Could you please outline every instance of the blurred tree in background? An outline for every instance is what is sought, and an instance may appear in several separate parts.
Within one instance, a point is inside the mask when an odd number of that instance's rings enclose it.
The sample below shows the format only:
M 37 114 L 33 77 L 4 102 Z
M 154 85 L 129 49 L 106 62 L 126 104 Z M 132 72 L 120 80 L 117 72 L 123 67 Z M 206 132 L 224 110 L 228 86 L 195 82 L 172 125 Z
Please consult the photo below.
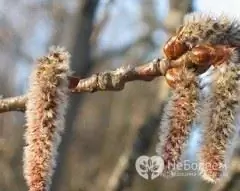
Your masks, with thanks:
M 137 65 L 160 55 L 163 44 L 181 23 L 184 15 L 194 10 L 194 2 L 190 0 L 130 0 L 126 1 L 116 0 L 27 0 L 0 0 L 0 95 L 7 97 L 23 94 L 27 90 L 28 78 L 36 58 L 44 54 L 50 45 L 62 45 L 72 53 L 71 64 L 74 75 L 85 77 L 92 73 L 116 68 L 123 65 Z M 164 191 L 171 190 L 177 191 L 234 190 L 239 190 L 240 182 L 239 152 L 236 153 L 232 170 L 232 176 L 221 184 L 214 186 L 202 181 L 200 177 L 178 177 L 170 179 L 157 178 L 151 181 L 144 180 L 136 174 L 134 163 L 137 157 L 144 154 L 154 155 L 157 136 L 157 131 L 161 117 L 163 107 L 168 97 L 169 91 L 164 81 L 157 79 L 150 83 L 138 82 L 128 84 L 122 92 L 99 92 L 92 94 L 84 94 L 71 96 L 66 122 L 66 129 L 60 149 L 59 162 L 53 181 L 53 191 L 116 191 L 129 190 L 133 191 L 158 190 Z M 22 162 L 24 122 L 24 114 L 15 112 L 0 114 L 0 191 L 20 191 L 27 190 L 22 174 Z M 191 160 L 195 160 L 196 142 L 195 136 L 185 157 Z

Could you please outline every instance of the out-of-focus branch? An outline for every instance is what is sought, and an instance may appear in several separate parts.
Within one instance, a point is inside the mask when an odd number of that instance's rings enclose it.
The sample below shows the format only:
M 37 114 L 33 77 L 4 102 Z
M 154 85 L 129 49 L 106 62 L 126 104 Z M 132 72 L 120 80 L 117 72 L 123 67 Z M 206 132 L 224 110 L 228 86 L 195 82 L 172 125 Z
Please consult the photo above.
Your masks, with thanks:
M 127 155 L 125 154 L 121 156 L 114 172 L 109 182 L 110 187 L 109 190 L 116 191 L 120 191 L 129 190 L 133 183 L 136 174 L 135 163 L 136 159 L 141 155 L 147 153 L 152 143 L 152 139 L 155 134 L 160 121 L 165 98 L 167 97 L 158 96 L 161 97 L 159 101 L 160 105 L 160 112 L 156 116 L 154 115 L 147 119 L 143 126 L 141 126 L 136 137 L 136 139 L 133 143 L 133 147 L 131 153 Z M 153 1 L 145 0 L 143 3 L 143 11 L 145 15 L 145 19 L 146 23 L 151 23 L 151 28 L 156 28 L 156 25 L 165 31 L 171 34 L 175 32 L 176 28 L 182 23 L 182 19 L 185 14 L 192 11 L 192 0 L 169 0 L 169 11 L 168 15 L 160 25 L 159 22 L 155 22 L 152 14 L 154 11 L 150 11 L 154 6 Z M 158 87 L 161 87 L 160 91 L 162 96 L 162 89 L 164 89 L 163 83 Z M 186 55 L 186 58 L 186 63 L 188 59 Z M 147 188 L 147 190 L 151 190 L 151 188 Z
M 101 62 L 107 59 L 110 59 L 117 56 L 123 55 L 131 49 L 137 45 L 144 43 L 146 44 L 149 43 L 153 44 L 153 43 L 150 31 L 149 33 L 144 34 L 137 39 L 136 40 L 135 42 L 132 42 L 123 47 L 115 49 L 107 50 L 103 52 L 99 55 L 94 55 L 94 61 L 97 62 Z
M 170 33 L 175 33 L 176 27 L 177 27 L 182 24 L 182 21 L 185 14 L 191 12 L 193 8 L 192 7 L 193 1 L 191 0 L 169 0 L 169 12 L 167 16 L 164 20 L 164 25 Z
M 100 33 L 101 33 L 103 29 L 106 25 L 109 19 L 110 13 L 110 8 L 114 1 L 115 0 L 109 0 L 105 6 L 105 10 L 103 14 L 102 18 L 99 22 L 94 25 L 92 33 L 90 39 L 91 45 L 96 44 L 96 42 L 98 38 Z
M 76 21 L 74 25 L 71 25 L 74 29 L 71 34 L 74 34 L 75 37 L 70 40 L 73 44 L 71 45 L 72 49 L 71 54 L 71 67 L 75 74 L 79 76 L 84 77 L 88 75 L 94 66 L 95 64 L 92 60 L 91 55 L 91 51 L 90 38 L 92 31 L 93 27 L 93 23 L 95 16 L 96 10 L 98 6 L 100 0 L 82 0 L 77 2 L 81 3 L 78 11 L 74 20 Z M 58 164 L 52 181 L 52 191 L 57 191 L 61 190 L 65 186 L 68 175 L 66 177 L 65 175 L 68 170 L 67 163 L 68 157 L 70 153 L 70 149 L 74 127 L 74 123 L 78 113 L 79 105 L 80 107 L 83 100 L 83 96 L 70 96 L 68 105 L 68 110 L 65 119 L 65 126 L 69 127 L 66 128 L 62 141 L 59 147 Z M 69 36 L 69 29 L 66 25 L 66 36 Z
M 136 173 L 135 165 L 135 161 L 136 161 L 138 157 L 146 153 L 149 149 L 152 143 L 154 133 L 158 127 L 161 120 L 161 117 L 165 103 L 164 102 L 160 105 L 158 113 L 153 114 L 149 115 L 143 125 L 138 130 L 136 138 L 133 143 L 133 147 L 130 153 L 123 154 L 119 159 L 119 161 L 109 181 L 108 186 L 108 190 L 111 191 L 121 191 L 127 188 L 131 187 L 132 183 L 133 183 L 133 179 Z

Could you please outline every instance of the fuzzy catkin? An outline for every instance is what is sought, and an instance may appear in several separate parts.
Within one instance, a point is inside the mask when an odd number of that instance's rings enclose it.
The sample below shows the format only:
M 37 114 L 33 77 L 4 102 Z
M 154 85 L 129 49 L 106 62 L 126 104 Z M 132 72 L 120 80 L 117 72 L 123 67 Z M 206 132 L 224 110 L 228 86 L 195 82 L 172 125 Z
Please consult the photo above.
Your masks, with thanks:
M 174 176 L 174 168 L 180 161 L 180 159 L 188 139 L 191 129 L 192 124 L 196 116 L 197 103 L 198 99 L 198 86 L 197 79 L 196 75 L 192 72 L 188 70 L 184 69 L 181 76 L 182 81 L 178 83 L 168 104 L 165 110 L 162 122 L 160 128 L 160 141 L 156 149 L 158 154 L 163 158 L 164 162 L 164 167 L 163 176 Z
M 236 113 L 239 108 L 239 91 L 238 72 L 240 68 L 236 65 L 232 63 L 228 65 L 224 64 L 218 68 L 218 78 L 212 84 L 212 91 L 206 103 L 203 111 L 205 112 L 204 117 L 203 135 L 203 139 L 199 155 L 200 169 L 201 174 L 204 179 L 211 182 L 215 182 L 225 175 L 231 158 L 234 147 L 235 138 L 237 137 L 235 122 Z
M 194 12 L 196 13 L 191 13 L 185 16 L 183 26 L 178 29 L 177 34 L 179 40 L 184 42 L 192 47 L 200 44 L 205 43 L 213 45 L 227 45 L 235 47 L 240 45 L 240 24 L 238 20 L 230 18 L 224 15 L 216 16 L 209 14 L 205 14 Z
M 61 140 L 61 134 L 64 129 L 64 117 L 68 99 L 68 81 L 67 77 L 70 73 L 69 62 L 70 55 L 64 49 L 57 47 L 52 47 L 48 55 L 39 59 L 35 68 L 30 78 L 30 86 L 28 96 L 28 101 L 26 105 L 26 129 L 25 136 L 26 146 L 24 147 L 23 166 L 24 176 L 28 185 L 29 191 L 48 191 L 50 188 L 52 176 L 56 165 L 57 149 Z

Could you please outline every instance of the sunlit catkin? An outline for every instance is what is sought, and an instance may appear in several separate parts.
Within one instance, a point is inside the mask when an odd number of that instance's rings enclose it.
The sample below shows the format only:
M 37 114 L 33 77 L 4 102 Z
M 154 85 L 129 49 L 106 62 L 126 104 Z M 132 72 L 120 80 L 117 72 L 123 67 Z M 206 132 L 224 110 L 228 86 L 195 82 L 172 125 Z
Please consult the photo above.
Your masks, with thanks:
M 28 185 L 29 191 L 47 191 L 50 190 L 51 180 L 56 164 L 57 151 L 61 138 L 61 134 L 64 129 L 64 117 L 68 99 L 67 93 L 68 87 L 68 82 L 67 77 L 70 73 L 69 64 L 69 54 L 63 49 L 58 47 L 50 48 L 50 51 L 48 55 L 39 59 L 36 66 L 30 78 L 30 87 L 28 95 L 28 101 L 26 105 L 26 117 L 27 125 L 25 136 L 26 145 L 24 148 L 23 166 L 24 176 Z
M 215 16 L 210 14 L 205 14 L 194 12 L 196 13 L 191 13 L 185 16 L 183 26 L 178 30 L 177 35 L 179 40 L 186 43 L 191 47 L 200 44 L 207 43 L 213 45 L 220 45 L 239 46 L 240 40 L 240 22 L 236 19 L 232 19 L 223 14 L 219 16 Z
M 224 64 L 218 68 L 218 76 L 216 80 L 212 82 L 212 91 L 203 110 L 204 114 L 203 138 L 200 153 L 199 152 L 200 171 L 204 179 L 211 182 L 215 182 L 221 178 L 227 171 L 228 166 L 231 158 L 234 147 L 234 141 L 237 135 L 236 131 L 235 120 L 236 113 L 238 109 L 239 103 L 239 92 L 238 77 L 237 70 L 238 72 L 240 67 L 231 63 L 228 65 Z
M 196 77 L 194 73 L 188 70 L 184 69 L 181 75 L 181 79 L 176 86 L 172 96 L 165 110 L 163 119 L 160 128 L 160 141 L 156 148 L 159 155 L 163 158 L 165 165 L 163 173 L 164 176 L 174 176 L 174 168 L 179 162 L 184 149 L 188 139 L 191 129 L 192 124 L 196 116 L 196 112 L 198 97 L 198 85 Z

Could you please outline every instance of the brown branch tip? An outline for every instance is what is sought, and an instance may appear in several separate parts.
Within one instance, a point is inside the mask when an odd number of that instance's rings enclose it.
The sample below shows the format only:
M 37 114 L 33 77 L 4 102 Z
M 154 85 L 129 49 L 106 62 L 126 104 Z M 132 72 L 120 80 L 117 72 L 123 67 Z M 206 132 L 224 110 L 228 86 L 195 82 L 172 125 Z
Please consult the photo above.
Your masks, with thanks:
M 144 81 L 151 81 L 159 76 L 164 76 L 168 68 L 181 64 L 182 60 L 169 62 L 167 59 L 162 59 L 158 58 L 139 66 L 133 67 L 127 66 L 129 67 L 121 67 L 115 70 L 111 71 L 107 71 L 94 74 L 89 77 L 82 79 L 80 77 L 72 76 L 68 76 L 69 86 L 68 84 L 69 92 L 74 93 L 90 92 L 91 93 L 98 91 L 118 91 L 123 90 L 126 83 L 137 80 Z M 13 97 L 0 99 L 0 113 L 11 111 L 25 111 L 25 105 L 28 98 L 27 94 L 19 96 Z M 40 61 L 46 59 L 48 57 L 43 57 L 38 60 Z

